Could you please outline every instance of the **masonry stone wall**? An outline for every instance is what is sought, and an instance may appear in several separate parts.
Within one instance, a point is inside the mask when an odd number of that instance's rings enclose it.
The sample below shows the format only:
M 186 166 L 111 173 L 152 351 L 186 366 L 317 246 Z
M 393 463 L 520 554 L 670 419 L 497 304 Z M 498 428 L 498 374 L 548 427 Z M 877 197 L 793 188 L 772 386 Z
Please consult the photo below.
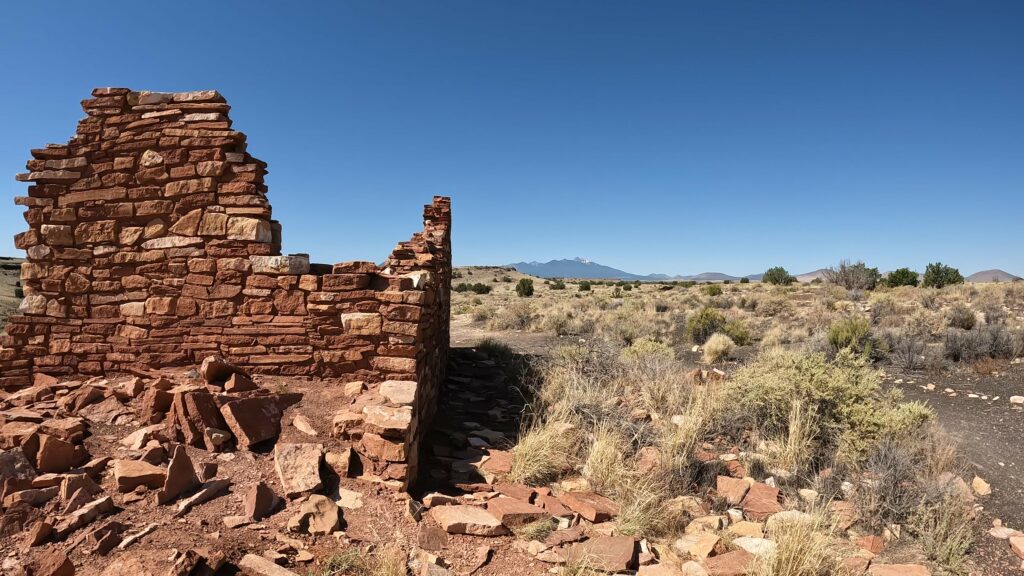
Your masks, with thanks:
M 414 384 L 413 420 L 404 440 L 415 444 L 420 425 L 431 417 L 447 356 L 450 285 L 450 200 L 438 196 L 425 209 L 423 230 L 399 245 L 381 266 L 368 261 L 317 266 L 304 255 L 280 255 L 281 227 L 273 218 L 264 179 L 268 166 L 248 153 L 245 134 L 232 129 L 228 104 L 218 92 L 156 93 L 102 87 L 81 103 L 86 114 L 69 143 L 34 150 L 20 181 L 32 183 L 16 203 L 24 207 L 29 229 L 16 236 L 16 246 L 28 253 L 21 274 L 26 298 L 0 337 L 0 388 L 9 390 L 31 385 L 34 373 L 62 377 L 100 375 L 145 368 L 195 364 L 215 353 L 256 373 L 318 377 L 375 384 L 388 381 Z

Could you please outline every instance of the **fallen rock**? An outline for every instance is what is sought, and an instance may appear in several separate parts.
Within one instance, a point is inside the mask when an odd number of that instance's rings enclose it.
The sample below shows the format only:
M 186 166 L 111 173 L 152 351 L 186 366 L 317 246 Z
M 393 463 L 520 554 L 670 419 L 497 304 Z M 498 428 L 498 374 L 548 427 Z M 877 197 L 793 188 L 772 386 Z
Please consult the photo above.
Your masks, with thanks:
M 684 558 L 689 557 L 698 561 L 702 561 L 711 555 L 720 540 L 719 536 L 711 532 L 697 532 L 699 533 L 685 534 L 674 542 L 671 547 Z
M 40 472 L 64 472 L 71 469 L 76 464 L 75 446 L 71 443 L 46 434 L 39 434 L 39 445 L 36 458 L 37 464 L 36 468 Z
M 595 523 L 607 521 L 618 515 L 620 506 L 611 500 L 593 492 L 566 492 L 561 494 L 559 498 L 563 504 L 589 521 Z
M 236 373 L 229 376 L 224 384 L 224 391 L 231 393 L 237 393 L 255 390 L 259 387 L 246 375 Z
M 203 483 L 199 490 L 192 496 L 178 503 L 177 510 L 174 515 L 176 517 L 181 517 L 197 505 L 213 499 L 224 493 L 231 484 L 231 481 L 226 479 L 215 479 L 210 481 Z
M 298 414 L 292 418 L 292 426 L 307 435 L 315 437 L 318 433 L 309 421 L 304 415 Z
M 417 543 L 419 547 L 426 550 L 435 552 L 444 548 L 448 542 L 447 532 L 437 527 L 424 525 L 419 528 L 417 535 Z
M 359 509 L 363 507 L 363 495 L 359 492 L 339 487 L 338 489 L 338 497 L 335 502 L 343 508 L 352 509 Z
M 767 556 L 775 553 L 777 546 L 775 542 L 767 538 L 744 536 L 733 540 L 732 544 L 739 548 L 747 551 L 755 556 L 760 557 Z
M 123 493 L 133 491 L 139 486 L 145 486 L 151 489 L 157 489 L 163 487 L 166 479 L 166 473 L 164 469 L 144 461 L 119 459 L 113 461 L 113 473 L 116 485 L 118 491 Z
M 474 573 L 484 566 L 489 563 L 493 550 L 488 546 L 483 545 L 477 547 L 472 560 L 464 574 L 468 576 Z
M 549 519 L 550 515 L 543 509 L 522 500 L 505 496 L 501 496 L 490 500 L 486 504 L 487 511 L 495 517 L 503 524 L 510 528 L 516 528 L 543 519 Z
M 990 484 L 983 479 L 975 475 L 971 483 L 971 487 L 975 494 L 979 496 L 986 496 L 990 495 L 992 491 Z
M 64 551 L 55 548 L 47 551 L 40 555 L 31 565 L 31 572 L 32 576 L 74 576 L 75 572 L 74 566 L 68 558 Z
M 779 490 L 762 483 L 754 483 L 749 489 L 742 502 L 744 514 L 749 519 L 758 521 L 765 520 L 774 514 L 782 512 L 783 508 L 779 502 Z
M 305 493 L 319 490 L 322 486 L 319 468 L 323 453 L 323 444 L 295 444 L 278 442 L 274 448 L 275 467 L 287 497 L 291 498 Z
M 742 549 L 738 549 L 726 553 L 708 558 L 705 562 L 704 567 L 709 576 L 744 576 L 753 564 L 755 560 L 755 556 Z
M 105 496 L 84 505 L 66 517 L 54 526 L 54 534 L 57 539 L 62 539 L 76 530 L 94 521 L 103 515 L 111 513 L 116 509 L 110 496 Z
M 249 489 L 243 498 L 244 515 L 254 521 L 258 521 L 270 515 L 277 502 L 277 498 L 270 486 L 264 482 L 260 481 Z
M 1012 536 L 1008 538 L 1009 545 L 1011 549 L 1019 558 L 1024 559 L 1024 535 L 1019 535 L 1015 536 Z
M 246 372 L 237 366 L 228 362 L 223 358 L 216 355 L 205 357 L 201 365 L 199 371 L 200 375 L 207 384 L 219 386 L 223 386 L 230 376 L 236 374 L 247 376 Z
M 228 402 L 221 406 L 220 410 L 225 422 L 236 439 L 240 449 L 248 449 L 252 446 L 261 442 L 275 438 L 280 434 L 280 428 L 281 410 L 273 397 L 262 396 L 251 398 L 244 398 Z
M 873 564 L 868 567 L 868 574 L 871 576 L 931 576 L 931 572 L 927 567 L 915 564 Z
M 738 506 L 744 499 L 751 485 L 747 481 L 726 476 L 718 475 L 716 481 L 716 491 L 718 496 L 726 501 L 729 506 Z
M 430 515 L 445 531 L 451 534 L 466 534 L 482 536 L 496 536 L 508 533 L 508 529 L 494 516 L 482 508 L 465 505 L 455 505 L 451 506 L 441 506 L 430 509 Z
M 637 547 L 634 538 L 629 536 L 600 536 L 572 545 L 567 555 L 567 562 L 578 562 L 591 568 L 606 572 L 617 573 L 636 568 Z
M 252 554 L 246 554 L 238 564 L 241 571 L 248 576 L 297 576 L 297 574 L 278 565 L 272 561 L 263 557 Z
M 192 462 L 184 446 L 178 445 L 175 449 L 167 470 L 163 487 L 157 494 L 157 503 L 166 504 L 173 501 L 183 494 L 192 490 L 201 484 L 197 476 Z
M 289 530 L 297 532 L 313 534 L 329 534 L 340 529 L 342 517 L 341 508 L 334 502 L 325 496 L 318 494 L 313 494 L 308 497 L 306 501 L 302 503 L 298 514 L 289 520 L 288 525 Z

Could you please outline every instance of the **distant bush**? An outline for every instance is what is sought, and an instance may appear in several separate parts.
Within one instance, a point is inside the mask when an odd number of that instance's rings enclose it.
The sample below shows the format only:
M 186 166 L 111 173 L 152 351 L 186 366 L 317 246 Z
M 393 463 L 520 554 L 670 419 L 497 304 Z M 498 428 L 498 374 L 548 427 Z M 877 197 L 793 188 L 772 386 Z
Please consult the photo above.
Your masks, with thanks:
M 702 287 L 701 290 L 705 295 L 712 296 L 720 296 L 723 292 L 722 287 L 716 284 L 709 284 Z
M 511 276 L 507 275 L 504 275 L 501 277 L 501 281 L 506 283 L 510 283 L 514 280 Z
M 519 297 L 531 297 L 534 293 L 534 287 L 532 279 L 526 278 L 521 278 L 514 289 Z
M 555 279 L 550 282 L 550 289 L 555 290 L 565 290 L 566 286 L 564 281 L 560 279 Z
M 961 284 L 965 281 L 958 269 L 936 262 L 927 265 L 923 278 L 922 285 L 926 287 L 941 288 L 950 285 Z
M 963 304 L 957 304 L 950 310 L 949 323 L 949 327 L 958 328 L 964 330 L 971 330 L 976 325 L 976 315 L 972 310 Z
M 687 323 L 687 334 L 694 343 L 699 344 L 704 344 L 714 333 L 722 330 L 726 323 L 725 317 L 720 312 L 709 307 L 705 307 L 690 317 Z
M 850 261 L 842 260 L 837 268 L 827 268 L 824 273 L 826 281 L 850 290 L 871 290 L 875 288 L 881 276 L 877 268 L 868 268 L 864 262 L 851 263 Z
M 481 283 L 461 283 L 456 285 L 453 290 L 457 292 L 473 292 L 477 294 L 487 294 L 492 291 L 492 287 Z
M 581 281 L 578 286 L 578 291 L 582 292 L 585 291 L 591 291 L 591 282 L 587 281 Z
M 622 349 L 620 357 L 624 362 L 639 363 L 648 363 L 658 361 L 671 361 L 675 359 L 675 353 L 671 346 L 648 337 L 641 337 L 634 341 L 628 346 Z
M 764 274 L 762 280 L 763 282 L 775 285 L 789 285 L 796 281 L 795 277 L 789 274 L 787 270 L 781 266 L 777 266 L 768 269 Z
M 631 284 L 625 284 L 621 286 L 622 290 L 626 291 L 627 292 L 631 291 L 633 289 L 633 285 Z
M 918 274 L 908 268 L 904 267 L 892 271 L 884 280 L 885 285 L 893 288 L 901 286 L 911 286 L 916 287 L 919 282 Z
M 739 283 L 743 284 L 747 284 L 750 283 L 750 279 L 746 277 L 744 277 L 739 280 Z
M 533 309 L 527 301 L 521 302 L 513 302 L 508 305 L 492 318 L 491 323 L 491 328 L 497 330 L 523 330 L 530 326 L 533 320 Z
M 667 312 L 670 310 L 670 305 L 665 302 L 654 302 L 654 311 L 659 314 Z
M 903 329 L 894 329 L 883 332 L 882 336 L 889 350 L 891 360 L 894 365 L 907 370 L 917 370 L 923 368 L 925 360 L 924 355 L 926 346 L 924 340 L 914 331 Z

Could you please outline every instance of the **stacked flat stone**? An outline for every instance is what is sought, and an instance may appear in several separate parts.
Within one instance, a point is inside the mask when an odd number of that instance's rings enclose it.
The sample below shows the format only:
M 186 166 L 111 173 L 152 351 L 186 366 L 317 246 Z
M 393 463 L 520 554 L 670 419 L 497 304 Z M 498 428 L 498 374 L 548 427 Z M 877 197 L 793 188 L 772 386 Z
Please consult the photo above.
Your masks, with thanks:
M 307 255 L 280 255 L 281 228 L 273 218 L 264 180 L 266 164 L 248 154 L 245 134 L 232 130 L 228 104 L 217 91 L 174 93 L 135 92 L 124 88 L 100 88 L 81 104 L 86 114 L 69 143 L 37 149 L 18 180 L 33 183 L 16 203 L 25 207 L 29 230 L 16 236 L 16 246 L 28 252 L 21 275 L 26 298 L 0 337 L 0 388 L 11 390 L 32 384 L 33 373 L 65 377 L 116 373 L 133 369 L 194 364 L 215 353 L 253 373 L 310 376 L 369 383 L 368 394 L 376 394 L 373 384 L 388 380 L 417 382 L 414 410 L 431 417 L 447 354 L 450 277 L 450 201 L 439 196 L 425 209 L 425 230 L 399 246 L 382 267 L 368 261 L 311 266 Z M 417 416 L 399 441 L 414 441 L 425 418 Z

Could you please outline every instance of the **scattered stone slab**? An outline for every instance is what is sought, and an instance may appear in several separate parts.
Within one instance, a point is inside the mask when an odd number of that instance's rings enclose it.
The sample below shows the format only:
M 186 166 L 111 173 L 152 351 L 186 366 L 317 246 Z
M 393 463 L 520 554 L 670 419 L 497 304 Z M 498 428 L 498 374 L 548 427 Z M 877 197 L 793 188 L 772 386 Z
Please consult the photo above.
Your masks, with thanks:
M 289 530 L 302 533 L 315 534 L 329 534 L 341 529 L 342 512 L 340 507 L 331 499 L 319 494 L 312 494 L 302 504 L 298 514 L 289 520 L 288 525 Z
M 275 467 L 287 497 L 292 498 L 307 492 L 313 492 L 319 490 L 322 486 L 319 468 L 323 453 L 323 445 L 310 443 L 306 444 L 295 444 L 278 442 L 274 448 Z
M 75 572 L 74 566 L 69 559 L 64 551 L 54 548 L 40 555 L 31 565 L 31 572 L 32 576 L 74 576 Z
M 216 355 L 212 355 L 205 358 L 201 364 L 199 371 L 200 375 L 206 383 L 222 387 L 231 375 L 236 374 L 248 375 L 242 369 L 227 361 L 221 357 Z
M 635 539 L 629 536 L 599 536 L 573 545 L 569 550 L 567 557 L 567 562 L 577 562 L 594 569 L 612 573 L 617 573 L 633 569 L 637 566 L 637 547 Z
M 336 503 L 343 508 L 352 509 L 359 509 L 363 507 L 363 495 L 359 492 L 339 487 L 338 490 L 338 498 L 336 499 Z
M 76 452 L 73 444 L 51 435 L 39 434 L 39 445 L 36 458 L 38 472 L 64 472 L 69 470 L 76 464 Z
M 755 556 L 742 549 L 738 549 L 729 552 L 711 557 L 706 560 L 704 564 L 704 568 L 709 576 L 744 576 L 753 564 L 755 560 Z
M 990 484 L 980 477 L 975 476 L 971 483 L 971 487 L 975 494 L 979 496 L 987 496 L 991 494 L 992 490 Z
M 672 544 L 672 549 L 685 558 L 688 557 L 698 561 L 702 561 L 711 555 L 720 540 L 719 536 L 711 532 L 696 532 L 698 533 L 685 534 Z
M 92 522 L 103 515 L 111 513 L 115 510 L 115 506 L 111 497 L 107 496 L 93 501 L 86 504 L 66 517 L 54 526 L 54 533 L 57 539 L 62 539 L 76 530 Z
M 927 567 L 915 564 L 878 564 L 872 563 L 868 569 L 869 576 L 931 576 L 931 572 Z
M 389 380 L 381 383 L 379 390 L 380 394 L 386 398 L 389 403 L 397 405 L 412 405 L 415 399 L 415 395 L 417 387 L 417 382 L 413 381 L 399 381 Z
M 595 523 L 607 521 L 618 515 L 619 505 L 605 497 L 593 492 L 564 492 L 558 497 L 563 504 L 589 521 Z
M 309 421 L 304 415 L 298 414 L 292 418 L 292 426 L 307 435 L 315 437 L 318 433 Z
M 299 576 L 295 573 L 276 564 L 272 561 L 263 557 L 252 554 L 246 554 L 238 564 L 239 569 L 248 576 Z
M 1024 535 L 1017 535 L 1008 537 L 1008 542 L 1011 549 L 1019 558 L 1024 559 Z
M 541 520 L 552 518 L 545 510 L 522 500 L 505 496 L 501 496 L 487 501 L 486 508 L 488 512 L 498 519 L 501 523 L 510 528 L 515 528 Z
M 445 531 L 451 534 L 465 534 L 481 536 L 497 536 L 507 534 L 508 530 L 497 518 L 487 511 L 478 507 L 466 505 L 454 505 L 452 506 L 441 506 L 430 509 L 430 515 Z
M 746 480 L 733 478 L 732 477 L 719 475 L 716 480 L 716 491 L 718 496 L 724 499 L 731 506 L 738 506 L 744 499 L 751 485 Z
M 754 483 L 749 489 L 742 502 L 743 510 L 746 517 L 751 520 L 760 521 L 766 520 L 774 514 L 784 511 L 782 506 L 779 502 L 779 490 L 762 483 Z
M 736 538 L 732 541 L 733 545 L 746 551 L 758 557 L 764 557 L 775 553 L 777 546 L 775 542 L 769 539 L 756 537 L 744 536 Z
M 231 483 L 229 479 L 215 479 L 210 481 L 203 483 L 199 490 L 192 496 L 179 502 L 174 517 L 180 517 L 186 514 L 195 506 L 215 498 L 226 492 Z
M 417 536 L 417 543 L 420 548 L 434 552 L 439 551 L 447 545 L 448 541 L 447 531 L 433 526 L 422 525 L 419 529 Z
M 141 460 L 129 460 L 119 459 L 113 461 L 113 473 L 116 485 L 118 491 L 123 493 L 132 491 L 141 485 L 151 489 L 157 489 L 162 488 L 166 480 L 166 471 L 162 468 Z
M 244 398 L 228 402 L 220 407 L 221 414 L 231 432 L 235 436 L 239 449 L 250 449 L 253 445 L 278 437 L 280 432 L 281 411 L 274 397 L 267 396 Z
M 172 502 L 180 496 L 198 487 L 201 483 L 195 472 L 193 464 L 184 446 L 178 445 L 168 466 L 163 487 L 157 494 L 157 501 L 160 505 Z
M 270 515 L 277 503 L 277 497 L 269 485 L 261 481 L 249 488 L 243 498 L 244 515 L 248 518 L 254 521 L 258 521 Z

